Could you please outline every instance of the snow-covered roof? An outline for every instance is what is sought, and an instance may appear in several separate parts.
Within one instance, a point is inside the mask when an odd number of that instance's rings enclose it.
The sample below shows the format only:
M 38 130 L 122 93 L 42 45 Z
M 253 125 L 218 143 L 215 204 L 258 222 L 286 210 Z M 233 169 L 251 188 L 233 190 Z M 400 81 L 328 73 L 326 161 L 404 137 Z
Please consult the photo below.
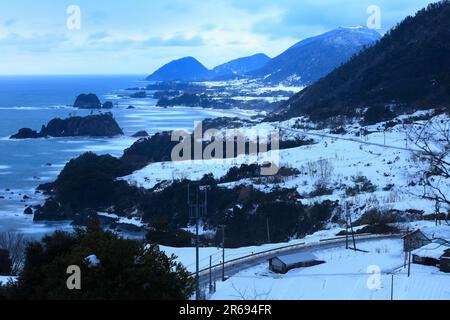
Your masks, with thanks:
M 408 233 L 403 236 L 402 235 L 402 239 L 404 239 L 413 235 L 420 233 L 426 237 L 426 236 L 420 229 L 416 229 L 418 230 L 412 231 Z
M 413 251 L 412 250 L 412 254 L 420 257 L 425 258 L 439 259 L 445 252 L 446 251 L 450 249 L 450 246 L 449 246 L 434 242 Z
M 318 260 L 318 259 L 314 254 L 310 253 L 294 253 L 296 254 L 292 254 L 276 257 L 278 259 L 288 266 L 298 263 Z

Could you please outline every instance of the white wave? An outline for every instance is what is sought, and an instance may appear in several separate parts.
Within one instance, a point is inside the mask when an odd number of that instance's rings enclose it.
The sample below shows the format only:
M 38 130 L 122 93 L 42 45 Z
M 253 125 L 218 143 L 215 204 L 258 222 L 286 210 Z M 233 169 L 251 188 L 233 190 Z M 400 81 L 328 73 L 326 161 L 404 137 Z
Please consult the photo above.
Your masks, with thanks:
M 54 106 L 36 107 L 19 106 L 11 107 L 0 107 L 0 110 L 14 110 L 31 111 L 42 110 L 61 109 L 76 109 L 72 107 L 74 106 L 64 105 L 52 105 Z

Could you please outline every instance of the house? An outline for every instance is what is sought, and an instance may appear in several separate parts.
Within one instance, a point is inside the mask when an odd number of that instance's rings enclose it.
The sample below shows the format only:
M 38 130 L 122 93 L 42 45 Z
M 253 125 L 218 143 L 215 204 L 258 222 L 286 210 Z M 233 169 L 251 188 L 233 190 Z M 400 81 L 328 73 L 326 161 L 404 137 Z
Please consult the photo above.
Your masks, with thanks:
M 445 255 L 450 249 L 449 245 L 437 242 L 433 242 L 413 251 L 412 252 L 413 259 L 412 262 L 418 264 L 429 266 L 435 266 L 439 267 L 440 263 L 441 257 Z
M 269 259 L 269 269 L 274 272 L 284 274 L 293 269 L 298 268 L 305 267 L 309 267 L 325 263 L 324 261 L 320 261 L 314 254 L 310 253 L 296 253 L 292 254 L 286 255 L 276 257 Z
M 432 242 L 419 228 L 418 230 L 408 233 L 404 236 L 402 237 L 404 250 L 405 253 L 413 251 L 429 244 Z
M 441 272 L 450 273 L 450 249 L 446 249 L 444 254 L 440 257 L 440 270 Z

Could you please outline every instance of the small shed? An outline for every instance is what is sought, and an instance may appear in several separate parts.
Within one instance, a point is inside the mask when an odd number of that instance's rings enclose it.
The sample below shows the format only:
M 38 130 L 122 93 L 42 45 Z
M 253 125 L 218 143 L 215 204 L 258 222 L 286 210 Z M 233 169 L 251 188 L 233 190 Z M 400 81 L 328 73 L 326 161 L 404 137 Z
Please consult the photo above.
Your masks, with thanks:
M 448 246 L 441 243 L 434 242 L 413 251 L 412 250 L 413 259 L 413 263 L 418 264 L 429 266 L 435 266 L 439 267 L 441 258 L 450 248 Z
M 274 272 L 284 274 L 293 269 L 304 267 L 309 267 L 325 263 L 324 261 L 320 261 L 314 254 L 310 253 L 296 253 L 294 254 L 290 254 L 276 257 L 269 259 L 269 269 Z
M 432 242 L 419 228 L 418 230 L 408 233 L 404 236 L 402 237 L 403 241 L 404 252 L 411 252 L 429 244 Z
M 446 249 L 444 254 L 440 257 L 440 270 L 441 272 L 450 273 L 450 249 Z

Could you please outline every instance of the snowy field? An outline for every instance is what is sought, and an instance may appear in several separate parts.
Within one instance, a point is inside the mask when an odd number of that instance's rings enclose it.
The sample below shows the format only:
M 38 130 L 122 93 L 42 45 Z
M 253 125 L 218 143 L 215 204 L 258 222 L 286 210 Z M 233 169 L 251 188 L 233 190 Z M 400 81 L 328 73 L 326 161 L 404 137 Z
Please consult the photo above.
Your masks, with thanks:
M 355 208 L 364 206 L 366 211 L 372 208 L 383 210 L 419 210 L 426 214 L 434 214 L 434 203 L 420 198 L 422 190 L 421 186 L 412 186 L 417 180 L 419 171 L 424 165 L 413 158 L 414 145 L 406 140 L 407 133 L 411 128 L 398 125 L 387 130 L 385 134 L 380 131 L 380 124 L 364 128 L 372 133 L 364 137 L 358 137 L 357 133 L 362 129 L 359 125 L 353 124 L 346 127 L 347 135 L 332 135 L 328 130 L 308 130 L 311 135 L 283 130 L 282 135 L 290 139 L 303 136 L 314 139 L 317 144 L 279 151 L 279 165 L 298 169 L 302 174 L 285 179 L 282 183 L 257 183 L 253 180 L 246 179 L 224 185 L 231 188 L 239 184 L 248 184 L 267 192 L 271 191 L 274 187 L 295 188 L 303 195 L 302 204 L 308 204 L 328 200 L 344 200 L 352 203 Z M 246 163 L 255 163 L 258 158 L 247 156 L 232 160 L 204 160 L 197 161 L 154 163 L 124 178 L 133 184 L 147 188 L 151 188 L 161 181 L 183 179 L 200 179 L 203 175 L 212 173 L 216 179 L 223 177 L 230 168 Z M 345 193 L 346 188 L 354 186 L 352 179 L 357 176 L 366 176 L 375 186 L 377 191 L 349 196 Z M 333 194 L 319 197 L 307 197 L 314 190 L 318 181 L 326 181 L 328 187 L 333 189 Z M 298 119 L 292 119 L 286 122 L 271 124 L 265 123 L 257 125 L 252 129 L 269 131 L 277 126 L 283 128 L 291 128 Z M 326 161 L 329 173 L 325 177 L 309 172 L 322 161 Z M 355 219 L 359 218 L 364 212 L 356 210 L 352 212 Z M 450 182 L 446 182 L 445 188 L 450 192 Z M 414 115 L 421 115 L 420 111 Z M 385 144 L 391 148 L 386 148 Z M 371 143 L 376 145 L 364 144 Z
M 313 252 L 319 259 L 327 263 L 309 268 L 302 268 L 293 270 L 284 275 L 275 274 L 269 271 L 267 263 L 245 270 L 234 276 L 224 283 L 217 283 L 217 292 L 210 299 L 223 300 L 235 299 L 242 300 L 280 300 L 387 300 L 391 299 L 391 291 L 392 273 L 394 273 L 394 299 L 422 300 L 433 299 L 450 299 L 450 274 L 440 273 L 437 268 L 413 265 L 410 278 L 407 277 L 407 272 L 403 267 L 402 240 L 382 240 L 361 243 L 358 247 L 370 253 L 356 252 L 342 248 L 319 250 Z
M 282 130 L 282 135 L 286 138 L 306 137 L 314 139 L 317 144 L 280 151 L 280 165 L 298 169 L 301 173 L 274 183 L 251 179 L 246 179 L 222 185 L 231 188 L 241 184 L 251 185 L 267 193 L 277 187 L 296 189 L 303 198 L 298 200 L 306 205 L 327 200 L 351 203 L 351 211 L 354 221 L 373 208 L 383 211 L 397 210 L 401 212 L 412 211 L 429 215 L 435 213 L 435 202 L 419 198 L 423 188 L 416 184 L 420 173 L 427 164 L 414 158 L 414 151 L 418 150 L 407 137 L 410 131 L 424 122 L 419 121 L 412 125 L 396 125 L 384 131 L 383 124 L 364 127 L 354 123 L 344 127 L 347 133 L 340 135 L 330 133 L 330 129 Z M 314 252 L 325 264 L 306 269 L 294 270 L 285 275 L 277 275 L 269 272 L 267 263 L 242 271 L 223 283 L 218 283 L 218 291 L 210 298 L 215 299 L 348 299 L 379 300 L 391 299 L 391 280 L 394 272 L 394 299 L 450 299 L 450 275 L 439 272 L 438 268 L 413 265 L 411 277 L 407 277 L 403 264 L 402 240 L 383 240 L 364 243 L 363 249 L 369 253 L 347 251 L 340 247 Z M 150 189 L 163 180 L 171 181 L 184 178 L 191 179 L 200 179 L 203 175 L 212 173 L 216 179 L 223 177 L 230 168 L 245 163 L 254 163 L 258 158 L 246 156 L 233 161 L 224 160 L 191 161 L 176 163 L 162 163 L 152 164 L 126 178 L 131 183 Z M 327 229 L 305 238 L 285 243 L 233 249 L 226 249 L 226 261 L 233 259 L 289 245 L 304 243 L 316 243 L 325 238 L 332 238 L 341 230 L 338 226 L 329 224 Z M 439 226 L 430 221 L 398 222 L 397 226 L 404 230 L 420 229 L 430 238 L 450 238 L 450 227 L 444 224 Z M 195 248 L 160 248 L 168 254 L 174 254 L 192 273 L 195 269 Z M 219 248 L 200 248 L 200 268 L 208 268 L 210 256 L 214 265 L 221 262 L 223 251 Z M 377 189 L 370 192 L 359 192 L 355 195 L 347 195 L 346 190 L 354 185 L 356 176 L 365 176 Z M 301 123 L 305 119 L 299 118 L 280 123 L 255 125 L 253 129 L 293 128 L 296 123 Z M 319 181 L 325 181 L 333 194 L 322 196 L 310 196 Z M 327 163 L 327 173 L 325 177 L 310 172 L 323 160 Z M 443 193 L 450 193 L 450 181 L 442 181 Z M 438 116 L 434 120 L 440 122 L 450 120 L 445 116 Z M 364 136 L 358 134 L 363 128 L 371 133 Z M 419 112 L 411 116 L 423 116 L 425 112 Z M 409 116 L 403 116 L 398 118 L 404 120 Z M 442 213 L 449 208 L 441 208 Z
M 280 248 L 286 246 L 301 244 L 305 243 L 310 244 L 315 243 L 319 243 L 321 239 L 326 239 L 335 237 L 336 234 L 344 229 L 334 228 L 333 229 L 320 231 L 303 239 L 293 240 L 286 243 L 276 243 L 257 246 L 244 247 L 233 249 L 225 249 L 225 261 L 263 252 L 269 250 Z M 195 270 L 195 248 L 176 248 L 164 246 L 160 246 L 160 249 L 168 255 L 174 255 L 177 257 L 177 261 L 181 262 L 189 271 L 194 272 Z M 210 256 L 212 258 L 212 264 L 216 265 L 222 262 L 222 248 L 212 247 L 207 248 L 200 248 L 200 268 L 204 269 L 209 267 Z
M 315 233 L 304 238 L 290 241 L 285 243 L 276 243 L 257 246 L 244 247 L 233 249 L 225 249 L 226 261 L 246 256 L 263 252 L 269 250 L 300 244 L 318 244 L 321 240 L 335 238 L 337 234 L 345 229 L 334 226 L 327 230 L 322 230 Z M 450 226 L 444 224 L 440 226 L 435 226 L 435 223 L 431 221 L 415 221 L 417 222 L 403 223 L 398 226 L 405 230 L 415 230 L 420 229 L 430 238 L 448 238 L 450 235 Z M 159 248 L 168 255 L 175 255 L 180 262 L 191 272 L 195 272 L 195 247 L 178 248 L 163 246 Z M 200 269 L 204 269 L 209 267 L 209 260 L 212 256 L 212 262 L 214 266 L 222 262 L 222 248 L 214 247 L 207 247 L 205 248 L 200 248 Z M 357 231 L 365 226 L 360 226 L 353 229 Z

